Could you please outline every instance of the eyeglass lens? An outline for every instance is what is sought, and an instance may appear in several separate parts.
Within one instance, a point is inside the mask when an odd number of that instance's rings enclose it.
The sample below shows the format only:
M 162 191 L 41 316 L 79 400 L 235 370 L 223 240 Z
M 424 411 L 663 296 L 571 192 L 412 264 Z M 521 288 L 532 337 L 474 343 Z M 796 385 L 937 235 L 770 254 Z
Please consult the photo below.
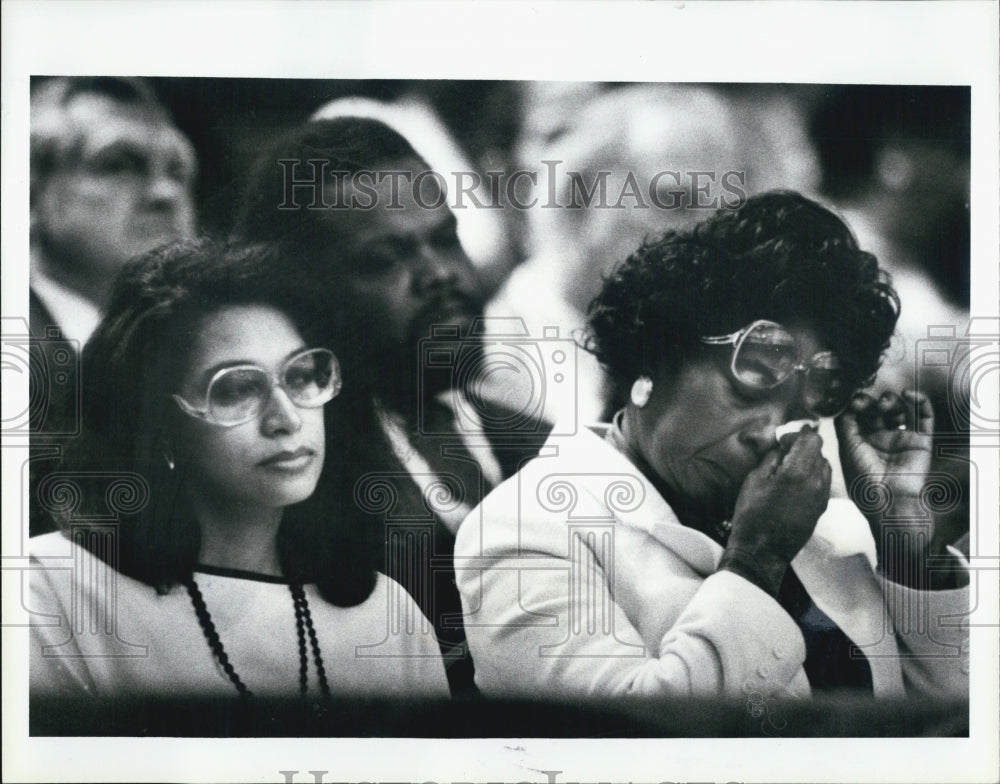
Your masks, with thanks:
M 793 335 L 779 325 L 769 324 L 757 324 L 739 340 L 735 348 L 733 360 L 733 370 L 739 381 L 754 389 L 770 389 L 784 382 L 799 366 L 800 359 L 798 345 Z M 815 355 L 809 362 L 802 391 L 804 403 L 810 411 L 821 416 L 833 415 L 843 408 L 847 391 L 843 373 L 835 356 L 829 353 Z
M 775 325 L 758 324 L 745 334 L 735 348 L 733 363 L 735 373 L 740 380 L 749 386 L 760 389 L 766 389 L 776 386 L 786 379 L 793 371 L 798 362 L 798 346 L 793 336 L 785 330 Z
M 821 416 L 831 416 L 840 412 L 846 404 L 849 393 L 843 371 L 838 367 L 823 367 L 821 363 L 814 362 L 807 371 L 803 392 L 803 399 L 808 409 Z
M 244 421 L 258 414 L 271 395 L 271 380 L 263 369 L 252 367 L 239 367 L 226 370 L 214 379 L 208 392 L 209 409 L 213 418 L 220 423 Z M 283 369 L 281 385 L 293 402 L 302 407 L 316 406 L 326 402 L 335 394 L 336 378 L 336 361 L 330 352 L 323 350 L 314 350 L 294 357 Z

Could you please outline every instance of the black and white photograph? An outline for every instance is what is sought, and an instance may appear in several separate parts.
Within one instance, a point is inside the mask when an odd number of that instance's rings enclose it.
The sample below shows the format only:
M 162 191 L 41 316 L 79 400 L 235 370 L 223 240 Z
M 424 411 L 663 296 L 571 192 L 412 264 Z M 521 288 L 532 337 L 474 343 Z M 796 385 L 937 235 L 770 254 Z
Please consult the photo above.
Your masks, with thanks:
M 983 34 L 997 7 L 964 2 L 920 4 L 638 3 L 616 18 L 607 4 L 566 3 L 586 20 L 575 45 L 522 29 L 552 29 L 559 4 L 280 4 L 219 4 L 189 39 L 193 6 L 118 4 L 11 3 L 5 7 L 3 301 L 4 780 L 17 781 L 996 781 L 997 762 L 998 388 L 997 41 Z M 692 64 L 698 45 L 657 38 L 642 25 L 705 33 L 719 56 Z M 933 67 L 919 57 L 926 44 L 966 37 L 966 52 Z M 809 33 L 765 57 L 780 11 Z M 92 33 L 107 49 L 80 44 L 42 55 L 30 42 L 66 43 Z M 432 11 L 457 17 L 423 34 L 408 26 Z M 858 41 L 828 41 L 814 29 L 834 20 Z M 864 47 L 889 29 L 898 55 Z M 584 44 L 603 40 L 620 62 L 606 63 Z

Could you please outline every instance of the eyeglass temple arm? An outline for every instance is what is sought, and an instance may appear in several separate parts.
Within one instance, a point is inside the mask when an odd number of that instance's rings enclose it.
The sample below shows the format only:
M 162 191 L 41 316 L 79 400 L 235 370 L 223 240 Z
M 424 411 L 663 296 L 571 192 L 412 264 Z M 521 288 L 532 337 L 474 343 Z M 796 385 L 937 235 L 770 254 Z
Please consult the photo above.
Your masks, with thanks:
M 700 337 L 700 342 L 711 345 L 718 345 L 735 344 L 744 333 L 746 330 L 741 330 L 727 335 L 719 336 L 704 336 Z
M 207 417 L 207 410 L 195 408 L 184 399 L 177 394 L 171 394 L 171 396 L 185 414 L 204 419 Z

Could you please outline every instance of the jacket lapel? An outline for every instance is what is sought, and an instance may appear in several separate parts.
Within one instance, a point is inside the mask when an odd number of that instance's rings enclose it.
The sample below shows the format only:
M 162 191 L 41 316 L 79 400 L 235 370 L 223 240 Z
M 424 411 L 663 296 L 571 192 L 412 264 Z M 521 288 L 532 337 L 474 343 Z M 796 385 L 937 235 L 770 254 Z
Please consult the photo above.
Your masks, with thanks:
M 703 534 L 682 524 L 666 501 L 632 462 L 603 438 L 601 432 L 606 430 L 606 426 L 586 429 L 571 437 L 552 436 L 545 445 L 557 450 L 560 474 L 571 474 L 578 489 L 585 492 L 607 509 L 616 521 L 616 525 L 625 526 L 644 532 L 688 563 L 698 573 L 706 577 L 715 571 L 723 549 Z M 618 505 L 614 503 L 614 495 L 608 492 L 610 477 L 627 477 L 641 500 Z M 545 470 L 546 460 L 541 460 L 538 467 Z
M 817 607 L 833 620 L 866 657 L 871 668 L 873 689 L 875 698 L 901 696 L 905 694 L 898 658 L 899 652 L 875 571 L 876 560 L 874 542 L 865 519 L 849 499 L 830 499 L 827 510 L 821 517 L 811 538 L 792 561 L 792 567 Z

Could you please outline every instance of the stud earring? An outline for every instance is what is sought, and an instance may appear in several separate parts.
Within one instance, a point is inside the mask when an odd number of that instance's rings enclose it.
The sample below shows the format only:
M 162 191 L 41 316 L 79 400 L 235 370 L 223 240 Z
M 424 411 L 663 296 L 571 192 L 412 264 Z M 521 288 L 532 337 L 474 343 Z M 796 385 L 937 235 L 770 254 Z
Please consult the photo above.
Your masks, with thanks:
M 653 390 L 653 381 L 647 376 L 640 376 L 633 384 L 631 389 L 630 396 L 631 402 L 636 406 L 640 408 L 644 407 L 647 403 Z

